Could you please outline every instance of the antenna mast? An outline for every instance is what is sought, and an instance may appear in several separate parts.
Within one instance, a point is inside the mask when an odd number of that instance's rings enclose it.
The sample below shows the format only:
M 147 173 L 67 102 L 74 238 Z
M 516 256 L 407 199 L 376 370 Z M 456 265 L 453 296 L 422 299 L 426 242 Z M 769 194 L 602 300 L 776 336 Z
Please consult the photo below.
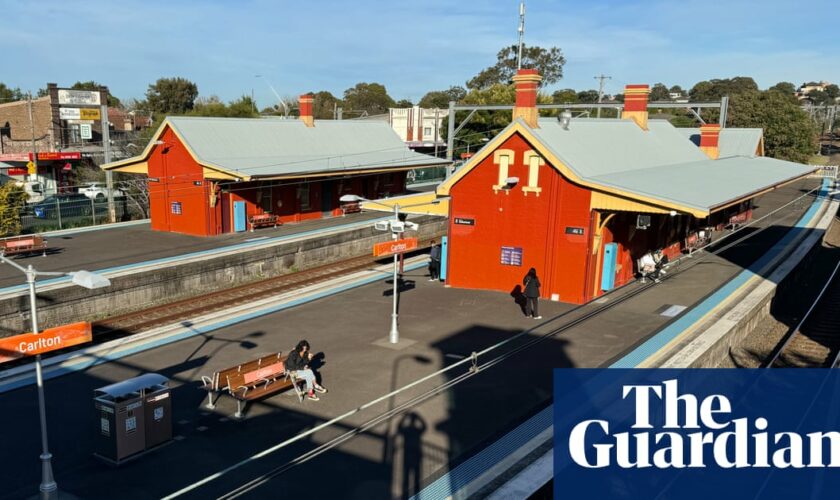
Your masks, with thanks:
M 519 40 L 518 44 L 518 48 L 517 69 L 522 69 L 522 56 L 524 36 L 525 16 L 525 4 L 524 0 L 522 0 L 520 4 L 519 14 L 520 16 L 520 21 L 518 29 Z

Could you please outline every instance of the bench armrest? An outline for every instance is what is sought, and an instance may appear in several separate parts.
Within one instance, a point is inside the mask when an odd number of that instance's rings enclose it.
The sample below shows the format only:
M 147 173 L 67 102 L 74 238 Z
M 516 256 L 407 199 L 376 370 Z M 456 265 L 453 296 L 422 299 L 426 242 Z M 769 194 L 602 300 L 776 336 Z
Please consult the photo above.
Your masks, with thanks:
M 203 383 L 203 388 L 205 388 L 205 390 L 214 390 L 212 386 L 213 386 L 213 381 L 211 377 L 205 376 L 201 376 L 201 379 Z

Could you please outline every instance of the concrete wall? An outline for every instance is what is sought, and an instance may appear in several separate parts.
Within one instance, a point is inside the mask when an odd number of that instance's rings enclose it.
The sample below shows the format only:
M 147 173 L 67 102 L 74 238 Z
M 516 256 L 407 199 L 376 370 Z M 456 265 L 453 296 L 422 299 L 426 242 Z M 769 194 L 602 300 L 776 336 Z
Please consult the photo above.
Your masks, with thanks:
M 137 272 L 109 277 L 113 283 L 110 287 L 98 290 L 89 290 L 70 285 L 39 291 L 38 296 L 39 325 L 43 328 L 79 321 L 97 319 L 137 310 L 250 282 L 308 269 L 348 259 L 372 254 L 373 243 L 387 241 L 391 235 L 376 230 L 371 226 L 331 235 L 284 243 L 272 246 L 214 258 L 172 265 L 155 271 Z M 0 338 L 29 331 L 29 307 L 27 294 L 21 294 L 0 302 Z M 447 219 L 425 216 L 411 219 L 421 225 L 418 235 L 421 240 L 440 237 L 446 233 Z

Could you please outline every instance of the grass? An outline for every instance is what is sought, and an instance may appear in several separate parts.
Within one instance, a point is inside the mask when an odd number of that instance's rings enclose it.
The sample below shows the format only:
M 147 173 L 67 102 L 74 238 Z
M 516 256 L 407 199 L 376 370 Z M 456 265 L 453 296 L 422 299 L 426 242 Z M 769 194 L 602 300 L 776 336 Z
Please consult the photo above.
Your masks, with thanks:
M 829 157 L 817 154 L 812 156 L 811 156 L 808 161 L 809 166 L 810 165 L 827 165 L 829 161 Z

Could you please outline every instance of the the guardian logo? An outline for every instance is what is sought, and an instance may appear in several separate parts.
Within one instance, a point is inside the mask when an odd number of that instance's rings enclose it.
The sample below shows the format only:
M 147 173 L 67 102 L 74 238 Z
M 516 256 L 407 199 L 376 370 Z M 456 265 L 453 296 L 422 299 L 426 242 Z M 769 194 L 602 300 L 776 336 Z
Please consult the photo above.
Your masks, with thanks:
M 622 385 L 622 399 L 631 401 L 635 409 L 631 431 L 611 433 L 610 421 L 603 419 L 591 419 L 580 421 L 571 426 L 568 442 L 568 453 L 574 463 L 588 469 L 615 467 L 626 469 L 656 468 L 661 469 L 702 468 L 713 466 L 724 468 L 777 468 L 782 469 L 840 467 L 840 433 L 835 431 L 823 432 L 769 432 L 770 423 L 766 417 L 734 418 L 731 400 L 722 394 L 713 394 L 699 399 L 691 393 L 680 394 L 678 379 L 670 379 L 658 384 Z M 654 414 L 659 425 L 653 423 L 651 407 L 657 410 Z

